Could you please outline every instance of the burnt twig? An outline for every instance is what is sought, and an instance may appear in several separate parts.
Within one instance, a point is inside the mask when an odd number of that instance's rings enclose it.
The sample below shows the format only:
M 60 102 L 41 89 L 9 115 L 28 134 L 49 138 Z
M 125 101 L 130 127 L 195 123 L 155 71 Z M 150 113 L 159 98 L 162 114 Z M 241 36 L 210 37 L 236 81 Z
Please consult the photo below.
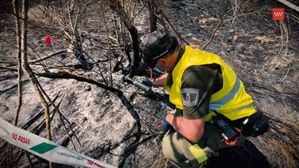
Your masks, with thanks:
M 166 16 L 163 11 L 159 11 L 161 15 L 166 21 L 171 28 L 179 38 L 180 39 L 186 44 L 189 45 L 191 44 L 183 38 L 177 31 L 171 23 L 170 21 Z
M 214 37 L 221 24 L 222 24 L 224 19 L 223 18 L 222 16 L 221 19 L 219 23 L 218 23 L 214 29 L 212 34 L 209 39 L 206 43 L 201 45 L 200 48 L 203 50 L 207 49 L 206 48 L 210 43 Z
M 29 61 L 30 64 L 34 64 L 45 60 L 58 55 L 66 52 L 66 50 L 64 49 L 62 50 L 60 50 L 50 54 L 46 56 L 41 58 L 41 59 L 33 61 Z

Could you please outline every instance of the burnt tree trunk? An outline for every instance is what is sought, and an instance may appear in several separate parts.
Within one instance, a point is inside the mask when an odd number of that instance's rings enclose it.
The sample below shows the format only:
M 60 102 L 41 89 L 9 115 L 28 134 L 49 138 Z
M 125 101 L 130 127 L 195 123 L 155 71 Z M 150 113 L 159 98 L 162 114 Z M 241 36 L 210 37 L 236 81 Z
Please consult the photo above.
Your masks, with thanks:
M 148 2 L 148 6 L 150 21 L 150 32 L 152 32 L 156 30 L 157 30 L 157 19 L 156 15 L 157 7 L 156 0 L 149 0 Z
M 139 53 L 139 39 L 138 32 L 136 28 L 133 24 L 131 19 L 125 11 L 121 4 L 121 1 L 115 0 L 109 0 L 110 4 L 110 7 L 116 12 L 123 22 L 128 30 L 130 34 L 132 40 L 133 54 L 133 65 L 131 65 L 130 70 L 129 76 L 131 77 L 135 75 L 137 72 L 137 70 L 141 61 L 141 59 Z
M 84 54 L 82 46 L 82 39 L 78 30 L 78 21 L 80 16 L 78 16 L 82 9 L 79 8 L 77 13 L 76 11 L 75 13 L 75 5 L 79 5 L 81 4 L 75 4 L 80 2 L 79 1 L 77 2 L 74 0 L 70 0 L 68 8 L 69 8 L 69 21 L 70 19 L 72 26 L 71 25 L 72 32 L 69 34 L 73 34 L 73 41 L 72 39 L 73 46 L 72 50 L 75 56 L 75 57 L 80 63 L 82 65 L 82 69 L 87 70 L 91 70 L 92 68 L 92 67 L 88 62 L 84 55 Z
M 14 125 L 17 126 L 18 122 L 19 115 L 22 105 L 22 81 L 21 83 L 22 77 L 22 63 L 21 56 L 22 52 L 21 47 L 21 39 L 19 38 L 21 35 L 21 27 L 19 15 L 19 1 L 17 0 L 13 0 L 13 6 L 15 18 L 16 34 L 16 40 L 18 48 L 17 58 L 18 62 L 18 98 L 18 103 L 16 115 L 14 121 Z
M 45 111 L 45 117 L 47 133 L 47 139 L 51 140 L 51 128 L 49 118 L 49 106 L 44 97 L 44 96 L 41 91 L 41 86 L 35 76 L 28 62 L 28 57 L 27 59 L 28 54 L 27 45 L 27 35 L 28 29 L 27 31 L 28 17 L 28 0 L 22 0 L 22 19 L 23 17 L 21 24 L 21 36 L 19 37 L 21 41 L 21 48 L 22 52 L 21 54 L 22 62 L 22 66 L 23 70 L 29 78 L 31 82 L 39 96 L 44 107 Z
M 76 58 L 80 63 L 81 64 L 83 69 L 87 70 L 91 70 L 92 68 L 92 67 L 88 62 L 86 58 L 84 57 L 84 53 L 82 47 L 82 42 L 81 38 L 77 29 L 75 29 L 75 35 L 74 33 L 75 38 L 73 42 L 74 43 L 73 46 L 73 52 Z

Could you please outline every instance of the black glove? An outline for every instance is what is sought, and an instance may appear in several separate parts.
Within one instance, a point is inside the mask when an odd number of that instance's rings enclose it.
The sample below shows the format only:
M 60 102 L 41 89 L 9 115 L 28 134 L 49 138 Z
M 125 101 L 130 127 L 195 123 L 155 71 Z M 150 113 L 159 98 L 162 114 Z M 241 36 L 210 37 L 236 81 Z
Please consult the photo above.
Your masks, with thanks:
M 260 112 L 257 112 L 250 116 L 246 119 L 244 120 L 241 133 L 245 136 L 249 136 L 256 137 L 263 134 L 268 130 L 269 126 L 268 122 L 269 118 L 264 115 Z
M 153 85 L 152 81 L 148 78 L 144 79 L 141 83 L 142 84 L 149 87 L 152 87 Z

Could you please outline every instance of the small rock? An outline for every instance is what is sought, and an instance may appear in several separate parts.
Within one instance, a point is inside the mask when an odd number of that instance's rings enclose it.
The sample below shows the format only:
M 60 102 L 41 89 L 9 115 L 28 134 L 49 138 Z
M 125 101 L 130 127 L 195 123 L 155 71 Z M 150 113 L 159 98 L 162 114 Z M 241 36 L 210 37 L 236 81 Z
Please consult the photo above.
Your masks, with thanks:
M 190 33 L 186 34 L 187 39 L 188 38 L 191 38 L 192 37 L 192 33 Z
M 89 85 L 85 85 L 84 88 L 86 91 L 90 91 L 91 90 L 91 86 Z

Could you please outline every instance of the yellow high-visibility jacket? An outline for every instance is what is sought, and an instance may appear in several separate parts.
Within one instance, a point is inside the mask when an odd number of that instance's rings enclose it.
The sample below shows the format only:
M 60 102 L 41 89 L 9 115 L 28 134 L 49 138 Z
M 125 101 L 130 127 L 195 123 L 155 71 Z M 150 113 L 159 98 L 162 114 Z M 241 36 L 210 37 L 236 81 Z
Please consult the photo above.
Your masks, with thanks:
M 237 76 L 231 67 L 224 62 L 218 55 L 200 50 L 191 48 L 190 46 L 186 46 L 185 51 L 181 58 L 178 62 L 174 68 L 172 72 L 172 76 L 173 84 L 168 88 L 166 88 L 170 95 L 169 96 L 170 102 L 174 104 L 178 109 L 183 109 L 183 104 L 181 94 L 181 81 L 184 71 L 189 67 L 193 65 L 199 65 L 216 64 L 220 65 L 223 80 L 223 84 L 222 88 L 211 96 L 209 107 L 210 115 L 214 110 L 232 120 L 236 120 L 245 117 L 249 116 L 256 112 L 255 108 L 252 106 L 253 101 L 251 97 L 245 90 L 244 85 L 241 80 L 239 80 Z M 211 116 L 207 115 L 204 120 L 209 120 Z

